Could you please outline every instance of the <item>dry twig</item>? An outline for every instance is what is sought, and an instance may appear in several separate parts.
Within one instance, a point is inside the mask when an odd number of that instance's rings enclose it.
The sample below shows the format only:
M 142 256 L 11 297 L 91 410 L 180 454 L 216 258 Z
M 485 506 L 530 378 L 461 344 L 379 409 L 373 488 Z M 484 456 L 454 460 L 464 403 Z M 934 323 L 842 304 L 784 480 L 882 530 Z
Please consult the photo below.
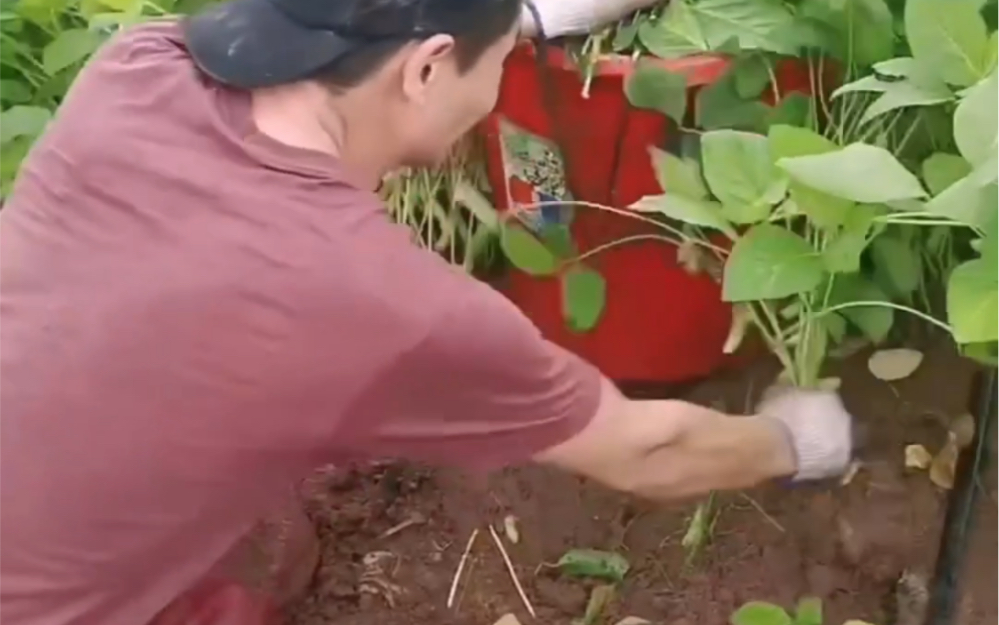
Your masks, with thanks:
M 479 530 L 475 529 L 471 534 L 461 557 L 453 578 L 446 604 L 450 609 L 453 605 L 459 582 L 462 573 L 468 560 L 471 549 L 478 534 Z
M 501 541 L 499 536 L 490 523 L 489 530 L 494 542 L 499 550 L 504 561 L 510 576 L 519 595 L 525 607 L 531 616 L 536 618 L 536 612 L 533 606 L 527 597 L 525 592 L 517 576 L 511 560 Z

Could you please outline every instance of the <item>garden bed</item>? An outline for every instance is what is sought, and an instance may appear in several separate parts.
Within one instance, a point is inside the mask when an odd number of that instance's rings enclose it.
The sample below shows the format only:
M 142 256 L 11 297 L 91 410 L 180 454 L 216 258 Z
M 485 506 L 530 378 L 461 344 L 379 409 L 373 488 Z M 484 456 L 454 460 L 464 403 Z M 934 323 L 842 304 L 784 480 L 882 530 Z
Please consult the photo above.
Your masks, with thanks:
M 839 625 L 849 619 L 864 619 L 876 625 L 917 625 L 895 598 L 912 599 L 914 592 L 898 591 L 898 579 L 925 579 L 933 565 L 946 497 L 922 472 L 907 471 L 903 465 L 904 447 L 915 442 L 937 450 L 945 436 L 944 421 L 965 412 L 973 364 L 954 355 L 949 347 L 933 348 L 913 377 L 891 384 L 874 379 L 865 366 L 866 354 L 858 354 L 840 366 L 845 401 L 864 426 L 866 465 L 846 487 L 763 488 L 749 493 L 721 495 L 711 541 L 693 564 L 685 568 L 687 554 L 680 544 L 693 507 L 643 503 L 570 476 L 535 467 L 509 470 L 480 479 L 450 471 L 405 470 L 400 482 L 384 478 L 384 471 L 336 471 L 325 478 L 309 502 L 324 543 L 323 563 L 310 597 L 292 609 L 293 625 L 337 624 L 422 625 L 453 624 L 490 625 L 511 611 L 524 623 L 567 624 L 584 615 L 590 584 L 557 576 L 549 565 L 571 548 L 615 550 L 632 564 L 614 602 L 595 623 L 614 623 L 624 616 L 639 616 L 658 624 L 722 625 L 735 608 L 752 599 L 792 605 L 803 596 L 818 596 L 825 602 L 826 624 Z M 996 485 L 986 484 L 964 582 L 967 586 L 957 624 L 996 623 Z M 737 376 L 715 380 L 691 391 L 691 399 L 740 411 L 776 374 L 777 367 L 764 361 Z M 486 526 L 491 522 L 502 537 L 504 516 L 515 515 L 520 542 L 502 539 L 538 618 L 529 618 Z M 463 549 L 474 528 L 481 528 L 450 610 L 445 605 Z M 383 534 L 415 518 L 417 522 L 384 538 Z

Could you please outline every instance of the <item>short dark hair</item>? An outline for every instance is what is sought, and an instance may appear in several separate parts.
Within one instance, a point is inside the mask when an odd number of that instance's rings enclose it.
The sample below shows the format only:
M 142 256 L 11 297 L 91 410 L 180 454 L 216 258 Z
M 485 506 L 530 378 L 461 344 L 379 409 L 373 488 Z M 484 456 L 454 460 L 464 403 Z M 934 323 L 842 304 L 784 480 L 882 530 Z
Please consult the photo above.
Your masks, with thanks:
M 467 19 L 458 18 L 461 26 L 448 32 L 455 38 L 455 52 L 459 71 L 465 72 L 474 66 L 485 51 L 513 29 L 520 16 L 523 0 L 491 0 L 472 2 L 465 0 L 387 0 L 371 0 L 364 4 L 363 15 L 358 15 L 358 21 L 381 20 L 394 21 L 391 14 L 403 12 L 416 2 L 427 5 L 427 13 L 434 13 L 434 4 L 443 5 L 442 11 L 451 11 L 449 22 L 455 23 L 455 12 L 447 6 L 460 3 L 467 7 Z M 315 72 L 310 78 L 336 89 L 348 89 L 357 85 L 382 68 L 387 61 L 403 47 L 423 37 L 418 35 L 411 38 L 392 38 L 381 41 L 375 41 L 358 48 Z

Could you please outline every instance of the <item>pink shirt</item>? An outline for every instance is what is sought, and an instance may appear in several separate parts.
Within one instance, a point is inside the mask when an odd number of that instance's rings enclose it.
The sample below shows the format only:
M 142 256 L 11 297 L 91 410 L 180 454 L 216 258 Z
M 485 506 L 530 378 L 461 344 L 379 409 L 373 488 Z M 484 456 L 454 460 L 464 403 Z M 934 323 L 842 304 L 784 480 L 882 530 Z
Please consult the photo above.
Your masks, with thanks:
M 4 625 L 138 625 L 147 622 L 170 601 L 197 582 L 289 487 L 318 465 L 390 456 L 483 469 L 518 462 L 577 433 L 596 412 L 600 376 L 593 368 L 551 344 L 501 295 L 413 245 L 408 230 L 390 223 L 376 195 L 352 186 L 332 157 L 282 146 L 253 130 L 247 96 L 204 80 L 194 68 L 171 22 L 133 28 L 104 47 L 77 79 L 56 119 L 31 153 L 0 218 L 2 407 L 0 603 Z

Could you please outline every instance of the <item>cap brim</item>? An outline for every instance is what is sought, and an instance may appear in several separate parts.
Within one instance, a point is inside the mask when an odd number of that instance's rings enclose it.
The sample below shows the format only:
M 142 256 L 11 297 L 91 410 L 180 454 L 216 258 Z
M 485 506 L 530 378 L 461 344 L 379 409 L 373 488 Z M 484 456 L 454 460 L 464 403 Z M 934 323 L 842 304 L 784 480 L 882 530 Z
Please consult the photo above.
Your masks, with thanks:
M 244 89 L 268 87 L 304 79 L 323 67 L 332 63 L 356 46 L 357 42 L 330 31 L 308 29 L 289 20 L 267 0 L 230 0 L 204 10 L 186 19 L 183 28 L 186 45 L 197 65 L 207 74 L 226 85 Z

